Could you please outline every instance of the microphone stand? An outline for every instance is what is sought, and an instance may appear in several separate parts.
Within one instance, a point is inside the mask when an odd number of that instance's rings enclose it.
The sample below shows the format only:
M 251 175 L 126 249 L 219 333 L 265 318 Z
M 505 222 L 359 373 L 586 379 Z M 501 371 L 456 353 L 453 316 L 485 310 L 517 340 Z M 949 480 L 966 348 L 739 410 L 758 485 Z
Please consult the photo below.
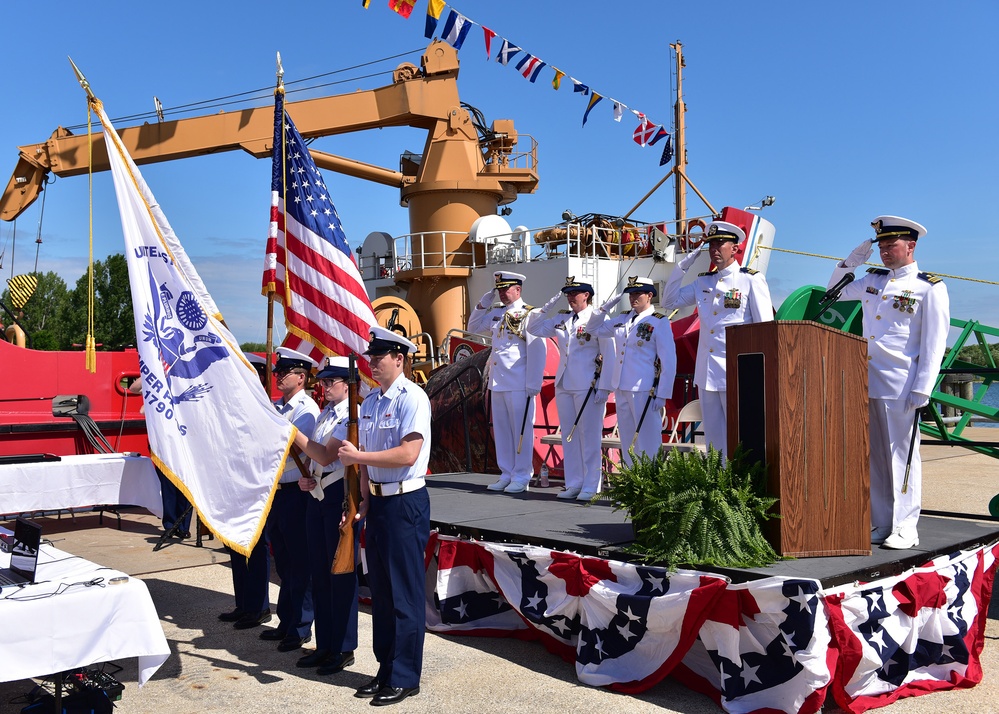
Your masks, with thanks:
M 855 279 L 854 273 L 848 273 L 834 286 L 825 292 L 819 303 L 819 311 L 811 320 L 817 322 L 838 300 L 844 288 Z

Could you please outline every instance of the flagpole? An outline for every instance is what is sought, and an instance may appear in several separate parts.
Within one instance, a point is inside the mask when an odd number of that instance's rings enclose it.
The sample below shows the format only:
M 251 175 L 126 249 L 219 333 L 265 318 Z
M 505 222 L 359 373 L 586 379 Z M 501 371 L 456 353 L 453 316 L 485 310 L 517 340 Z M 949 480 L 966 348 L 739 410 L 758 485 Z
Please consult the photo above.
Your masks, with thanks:
M 265 374 L 266 382 L 265 391 L 270 394 L 272 379 L 273 330 L 274 324 L 274 294 L 272 290 L 268 295 L 267 304 L 266 333 L 266 357 Z M 276 53 L 276 82 L 275 95 L 284 92 L 283 81 L 283 66 L 281 60 L 280 52 Z M 282 170 L 282 186 L 284 173 Z M 286 153 L 282 149 L 282 156 Z

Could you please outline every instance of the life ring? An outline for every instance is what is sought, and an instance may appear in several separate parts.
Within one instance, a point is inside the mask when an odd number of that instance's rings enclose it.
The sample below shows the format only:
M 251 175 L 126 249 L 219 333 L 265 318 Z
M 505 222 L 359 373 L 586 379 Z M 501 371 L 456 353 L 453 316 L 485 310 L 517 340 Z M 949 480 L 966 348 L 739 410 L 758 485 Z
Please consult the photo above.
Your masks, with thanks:
M 686 233 L 682 235 L 679 242 L 682 251 L 687 252 L 695 250 L 703 243 L 707 227 L 705 221 L 699 218 L 688 220 Z M 692 233 L 693 228 L 700 228 L 700 236 L 695 238 Z

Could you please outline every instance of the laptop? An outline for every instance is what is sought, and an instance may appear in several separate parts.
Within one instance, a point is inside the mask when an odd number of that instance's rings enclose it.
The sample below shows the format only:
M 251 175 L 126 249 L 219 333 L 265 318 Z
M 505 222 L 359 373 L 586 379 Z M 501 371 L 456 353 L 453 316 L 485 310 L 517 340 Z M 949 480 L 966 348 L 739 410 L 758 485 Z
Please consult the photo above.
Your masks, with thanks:
M 19 586 L 34 583 L 41 540 L 41 526 L 35 522 L 19 517 L 16 522 L 14 534 L 11 540 L 11 560 L 9 568 L 0 568 L 0 587 L 15 585 Z

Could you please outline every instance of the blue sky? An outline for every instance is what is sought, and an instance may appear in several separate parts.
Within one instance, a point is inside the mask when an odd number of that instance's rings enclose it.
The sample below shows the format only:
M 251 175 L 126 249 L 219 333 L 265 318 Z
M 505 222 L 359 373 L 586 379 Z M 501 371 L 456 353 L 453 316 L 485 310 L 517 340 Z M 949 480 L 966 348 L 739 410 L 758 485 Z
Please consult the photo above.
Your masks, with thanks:
M 997 224 L 986 213 L 999 196 L 998 81 L 993 46 L 999 6 L 994 0 L 948 4 L 923 2 L 702 2 L 669 4 L 506 0 L 502 3 L 461 0 L 456 9 L 577 79 L 664 124 L 671 118 L 670 41 L 685 46 L 689 176 L 713 204 L 743 207 L 771 194 L 778 200 L 763 214 L 778 227 L 775 247 L 842 257 L 871 232 L 869 221 L 883 213 L 913 217 L 930 230 L 916 251 L 922 269 L 989 280 L 996 279 Z M 44 141 L 55 128 L 86 123 L 86 102 L 65 58 L 70 54 L 85 73 L 112 118 L 151 111 L 155 94 L 168 108 L 273 85 L 275 52 L 282 52 L 287 82 L 413 50 L 408 56 L 336 77 L 391 71 L 401 60 L 416 62 L 427 41 L 423 36 L 425 0 L 406 21 L 376 0 L 364 11 L 359 0 L 319 3 L 177 2 L 166 5 L 102 1 L 63 14 L 53 5 L 18 3 L 5 8 L 6 36 L 0 50 L 6 100 L 0 123 L 0 183 L 5 184 L 16 162 L 16 146 Z M 581 128 L 585 100 L 572 93 L 568 81 L 555 93 L 548 67 L 533 86 L 513 69 L 486 60 L 481 29 L 474 27 L 459 55 L 461 99 L 481 109 L 488 121 L 508 117 L 539 142 L 539 191 L 514 203 L 511 223 L 537 227 L 558 223 L 562 210 L 624 214 L 662 177 L 658 147 L 641 149 L 630 138 L 637 121 L 629 112 L 621 123 L 613 122 L 610 101 L 600 103 Z M 269 161 L 236 152 L 141 167 L 144 175 L 239 341 L 264 341 L 266 305 L 258 291 L 269 206 Z M 37 268 L 59 272 L 70 284 L 85 270 L 87 247 L 87 179 L 58 179 L 48 190 Z M 327 173 L 326 178 L 353 247 L 372 231 L 408 233 L 408 218 L 395 189 Z M 395 169 L 402 151 L 422 151 L 423 133 L 399 128 L 320 139 L 314 148 Z M 768 277 L 777 302 L 802 284 L 825 284 L 832 262 L 777 252 L 771 259 Z M 954 316 L 999 326 L 999 286 L 948 280 Z M 94 181 L 95 256 L 124 251 L 110 175 L 99 174 Z M 33 269 L 40 200 L 18 220 L 14 272 Z M 672 192 L 664 187 L 635 216 L 652 222 L 673 216 Z M 339 84 L 308 96 L 372 88 L 389 83 L 389 74 Z M 12 226 L 1 223 L 4 279 L 11 272 Z M 701 209 L 691 195 L 692 214 Z

